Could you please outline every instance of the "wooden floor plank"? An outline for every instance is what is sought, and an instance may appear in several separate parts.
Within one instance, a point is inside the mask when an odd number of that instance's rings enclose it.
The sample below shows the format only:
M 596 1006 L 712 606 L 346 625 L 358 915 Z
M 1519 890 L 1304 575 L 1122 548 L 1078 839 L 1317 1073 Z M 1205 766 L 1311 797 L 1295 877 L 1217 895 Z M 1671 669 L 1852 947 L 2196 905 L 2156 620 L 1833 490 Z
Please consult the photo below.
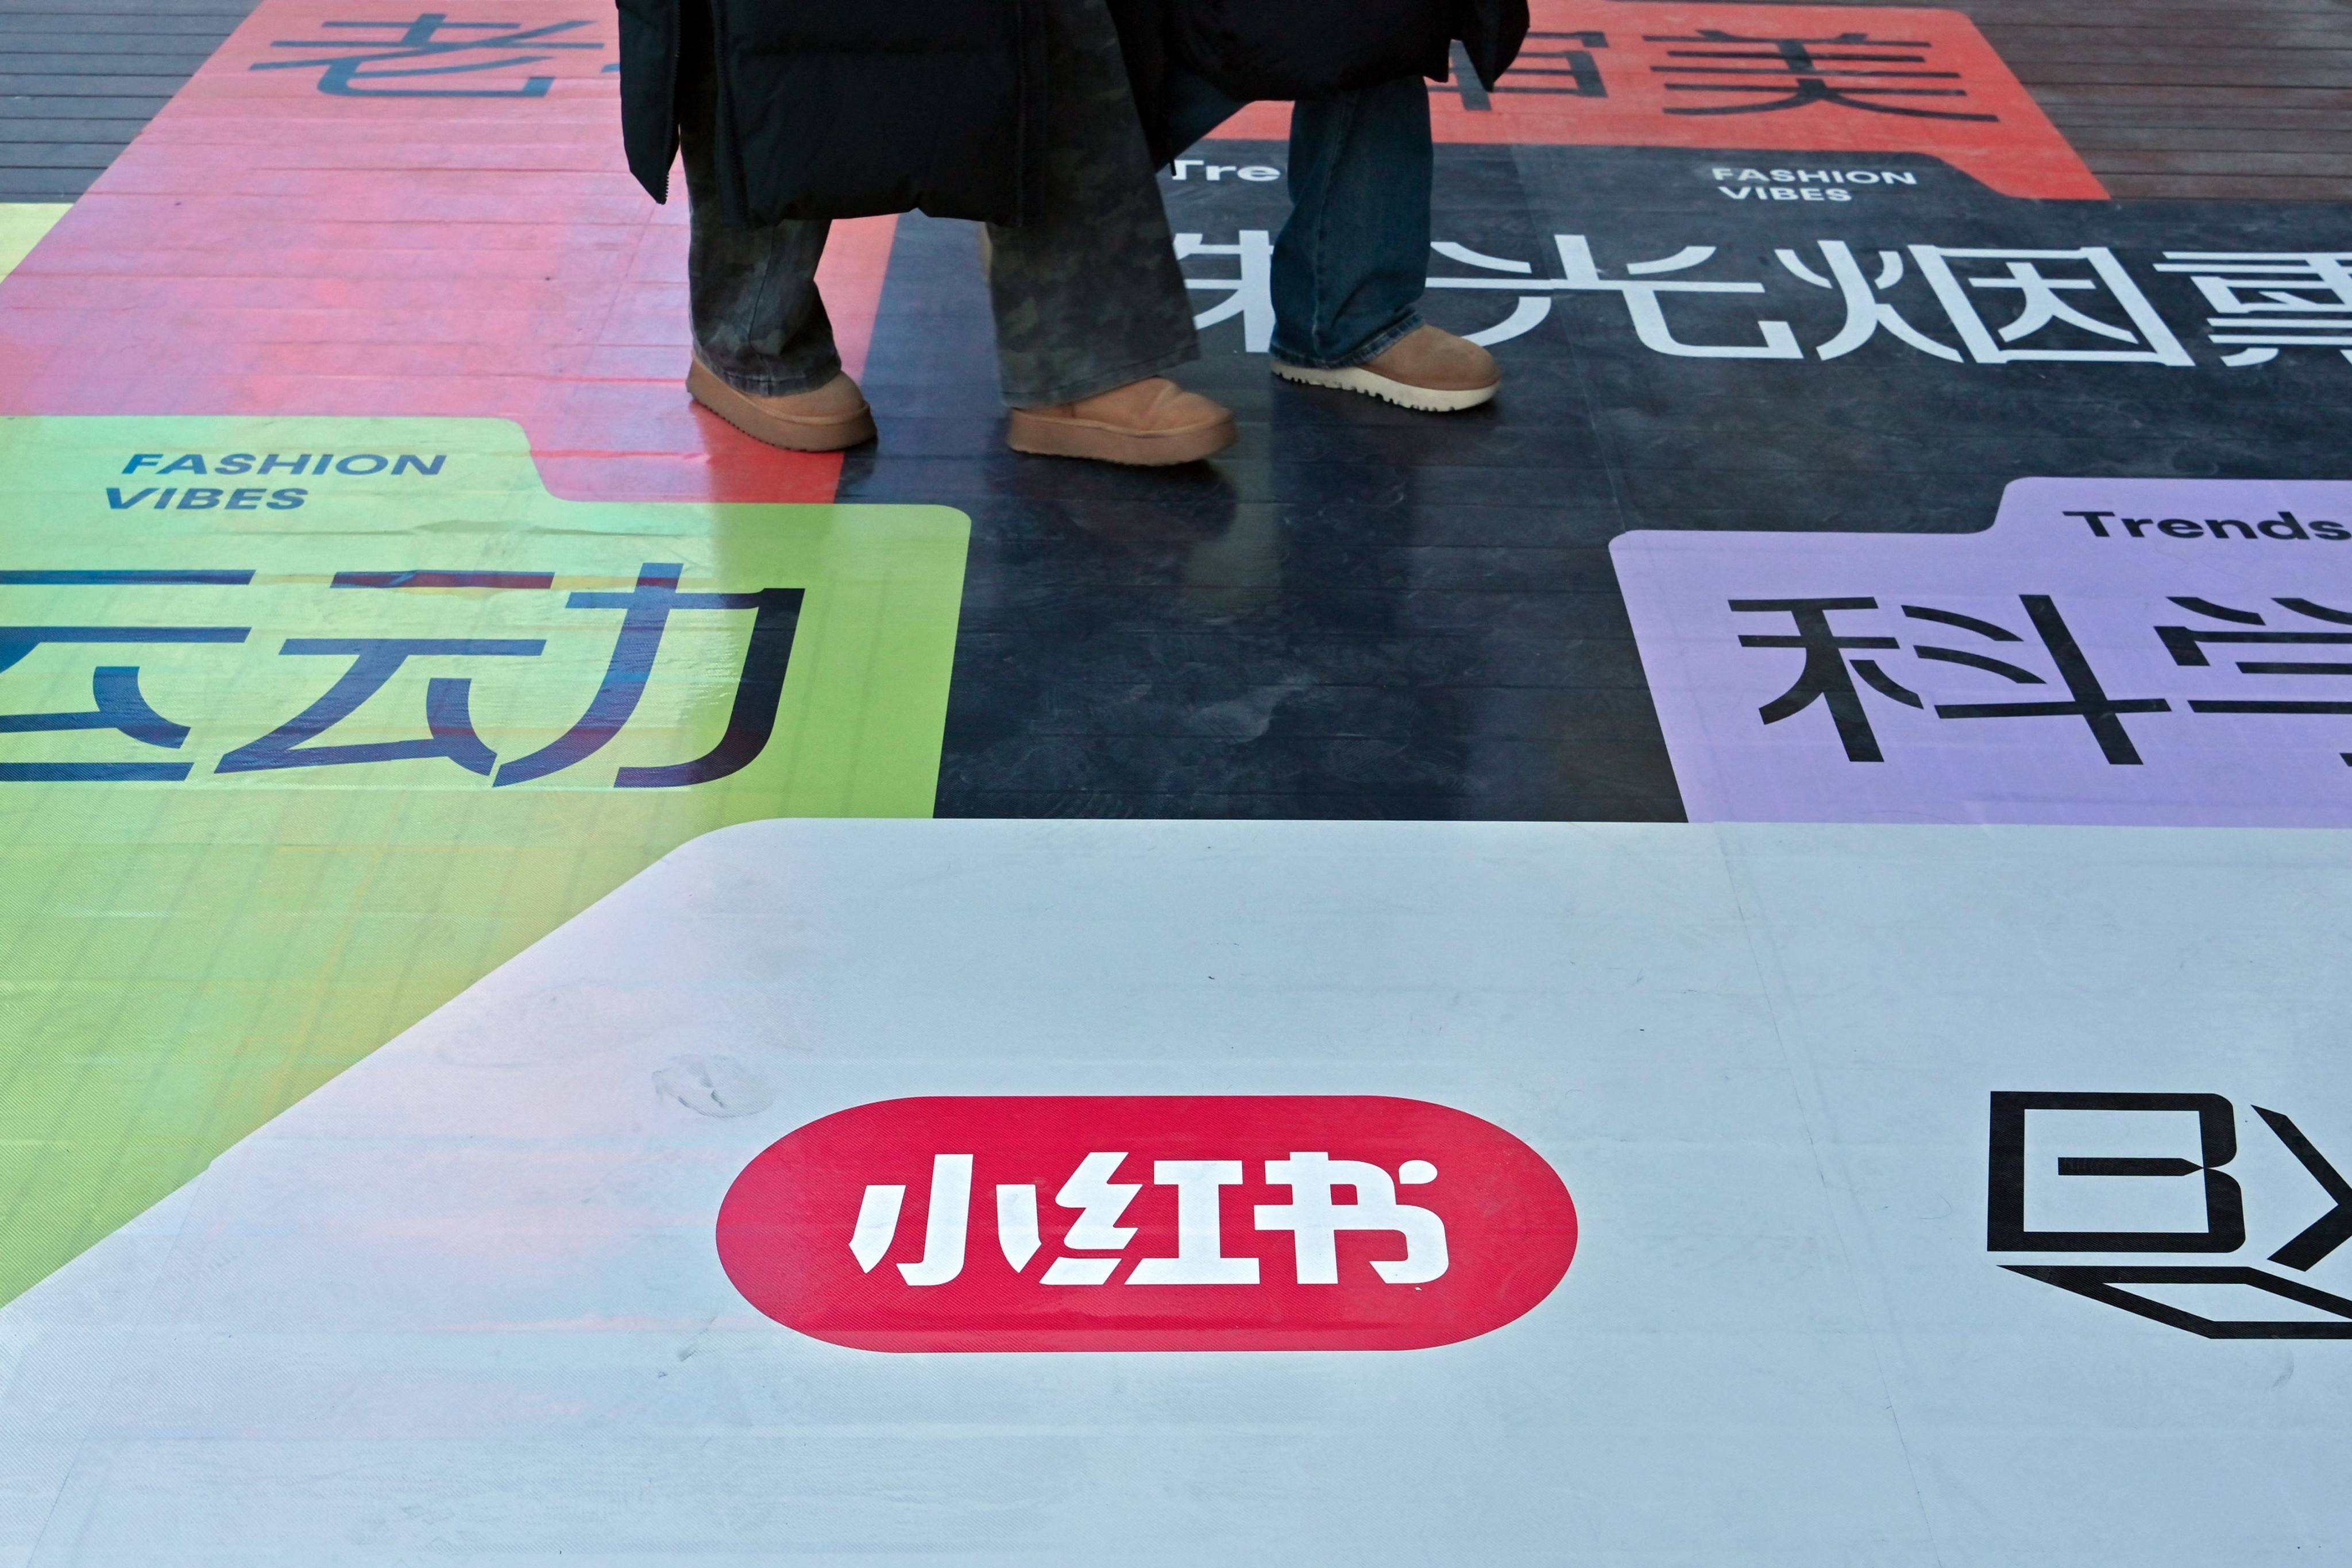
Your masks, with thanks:
M 64 15 L 100 21 L 171 16 L 207 17 L 222 24 L 224 32 L 231 30 L 252 8 L 235 0 L 108 0 L 102 4 L 81 5 L 53 0 L 0 0 L 0 16 L 47 16 Z
M 2352 182 L 2352 171 L 2340 153 L 2153 150 L 2109 150 L 2101 155 L 2101 167 L 2113 174 L 2172 174 L 2214 175 L 2243 174 L 2252 177 L 2290 176 L 2335 179 Z
M 0 142 L 0 168 L 58 170 L 101 169 L 109 165 L 121 148 L 111 142 L 47 142 L 38 143 Z
M 0 200 L 58 202 L 78 199 L 251 10 L 248 0 L 0 0 Z
M 2273 17 L 2343 17 L 2347 9 L 2340 0 L 2249 0 L 2238 5 L 2217 5 L 2214 0 L 2127 0 L 2124 3 L 2064 5 L 2047 0 L 1963 0 L 1959 6 L 1983 26 L 2014 23 L 2049 23 L 2062 18 L 2084 26 L 2168 26 L 2195 21 L 2256 29 Z M 1870 4 L 1874 0 L 1853 0 L 1858 4 Z
M 38 28 L 0 27 L 0 58 L 56 55 L 89 55 L 115 58 L 145 58 L 157 56 L 207 58 L 217 42 L 209 30 L 194 32 L 155 32 L 142 26 L 100 36 L 87 30 L 66 30 L 51 23 Z
M 2042 45 L 2028 61 L 2011 61 L 2021 69 L 2072 65 L 2141 66 L 2170 72 L 2189 69 L 2210 75 L 2263 74 L 2299 61 L 2317 70 L 2341 70 L 2346 54 L 2352 54 L 2352 32 L 2328 35 L 2323 38 L 2301 42 L 2242 40 L 2236 47 L 2202 47 L 2166 37 L 2153 39 L 2113 30 L 2071 34 L 2053 39 L 2034 40 Z
M 41 127 L 83 119 L 109 119 L 131 121 L 140 130 L 169 101 L 169 93 L 94 94 L 75 91 L 36 99 L 28 95 L 11 96 L 0 91 L 0 119 L 18 118 L 26 124 Z M 137 129 L 121 138 L 126 144 Z M 62 131 L 69 136 L 73 128 L 67 124 Z
M 19 77 L 33 75 L 61 80 L 133 76 L 143 78 L 164 77 L 182 83 L 212 54 L 210 48 L 162 53 L 122 53 L 96 49 L 77 53 L 18 53 L 0 44 L 0 76 Z
M 2352 110 L 2352 90 L 2343 87 L 2263 90 L 2258 93 L 2241 89 L 2136 83 L 2080 83 L 2039 85 L 2032 89 L 2035 99 L 2063 128 L 2066 110 L 2082 103 L 2125 106 L 2148 111 L 2151 121 L 2173 110 L 2258 110 L 2266 108 L 2336 110 Z
M 47 203 L 75 200 L 103 170 L 103 164 L 76 170 L 20 169 L 0 166 L 0 202 Z
M 2119 174 L 2106 179 L 2112 194 L 2119 200 L 2172 199 L 2210 201 L 2231 200 L 2339 204 L 2352 202 L 2352 179 L 2305 179 L 2245 175 L 2158 175 Z M 2315 233 L 2313 244 L 2320 249 L 2340 249 L 2345 244 L 2340 225 L 2331 223 Z
M 126 143 L 145 124 L 144 117 L 79 117 L 70 128 L 55 121 L 36 121 L 0 116 L 0 147 L 12 143 L 54 142 L 77 134 L 83 139 L 110 142 L 119 147 Z
M 171 73 L 100 75 L 95 73 L 64 75 L 48 72 L 18 73 L 6 70 L 5 60 L 0 60 L 0 99 L 22 97 L 32 99 L 103 96 L 152 97 L 166 100 L 184 83 L 185 76 Z
M 135 24 L 142 34 L 150 36 L 172 36 L 215 33 L 233 26 L 239 18 L 235 13 L 189 14 L 135 12 L 101 16 L 93 12 L 61 9 L 11 11 L 0 6 L 0 16 L 11 18 L 5 25 L 12 35 L 18 31 L 87 34 L 94 25 L 119 26 Z
M 2068 139 L 2087 158 L 2098 153 L 2104 166 L 2113 165 L 2116 155 L 2145 152 L 2190 153 L 2290 153 L 2327 155 L 2336 160 L 2335 172 L 2343 172 L 2347 142 L 2352 139 L 2352 115 L 2339 115 L 2320 125 L 2257 127 L 2177 125 L 2150 126 L 2135 121 L 2114 124 L 2095 122 L 2077 126 Z
M 2203 23 L 2182 27 L 2129 28 L 2079 24 L 1990 24 L 1979 29 L 2006 55 L 2034 58 L 2057 58 L 2077 51 L 2102 51 L 2123 47 L 2154 47 L 2173 50 L 2271 49 L 2309 47 L 2352 48 L 2352 18 L 2271 18 L 2258 28 Z

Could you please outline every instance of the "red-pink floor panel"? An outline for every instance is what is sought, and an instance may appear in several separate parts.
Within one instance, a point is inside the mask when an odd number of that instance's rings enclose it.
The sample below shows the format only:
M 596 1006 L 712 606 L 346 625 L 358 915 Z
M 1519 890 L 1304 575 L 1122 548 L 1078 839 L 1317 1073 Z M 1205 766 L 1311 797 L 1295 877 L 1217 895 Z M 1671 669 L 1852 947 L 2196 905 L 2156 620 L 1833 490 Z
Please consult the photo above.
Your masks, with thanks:
M 1656 0 L 1531 0 L 1533 28 L 1515 65 L 1489 92 L 1476 80 L 1458 49 L 1453 83 L 1435 94 L 1437 139 L 1453 142 L 1743 150 L 1754 153 L 1922 153 L 1940 159 L 2005 195 L 2046 199 L 2103 200 L 2108 193 L 1964 11 L 1902 6 L 1677 4 Z M 1220 131 L 1223 138 L 1268 139 L 1286 133 L 1287 105 L 1254 104 Z
M 829 500 L 840 459 L 784 454 L 757 445 L 692 406 L 681 388 L 688 353 L 683 197 L 657 207 L 631 183 L 621 162 L 611 8 L 538 0 L 486 0 L 456 20 L 380 21 L 319 0 L 267 0 L 16 272 L 0 283 L 0 414 L 199 414 L 478 416 L 515 418 L 527 428 L 551 489 L 574 498 Z M 856 369 L 870 334 L 895 219 L 839 225 L 821 276 L 845 355 Z

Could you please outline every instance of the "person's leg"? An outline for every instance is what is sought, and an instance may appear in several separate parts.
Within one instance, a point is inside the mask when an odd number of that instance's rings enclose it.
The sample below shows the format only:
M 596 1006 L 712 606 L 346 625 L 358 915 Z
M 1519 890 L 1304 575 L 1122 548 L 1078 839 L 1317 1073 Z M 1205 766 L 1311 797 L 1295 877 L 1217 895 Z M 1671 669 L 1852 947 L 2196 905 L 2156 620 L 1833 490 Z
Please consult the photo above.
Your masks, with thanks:
M 700 5 L 685 5 L 677 99 L 681 155 L 690 205 L 688 277 L 695 343 L 700 357 L 728 384 L 754 395 L 790 395 L 822 386 L 841 371 L 831 326 L 814 279 L 831 226 L 824 221 L 789 220 L 757 229 L 729 223 L 719 198 L 714 156 L 717 88 L 707 14 Z
M 1492 401 L 1500 384 L 1500 369 L 1485 348 L 1423 321 L 1419 307 L 1426 288 L 1434 158 L 1426 86 L 1416 77 L 1296 106 L 1289 180 L 1295 211 L 1275 245 L 1271 285 L 1276 321 L 1271 345 L 1275 374 L 1292 382 L 1358 392 L 1423 412 L 1457 412 Z
M 1276 242 L 1272 268 L 1275 358 L 1293 365 L 1331 370 L 1360 364 L 1379 356 L 1421 326 L 1419 305 L 1425 289 L 1431 239 L 1430 197 L 1435 171 L 1427 89 L 1416 77 L 1295 106 L 1287 180 L 1295 211 Z
M 790 220 L 754 229 L 728 222 L 719 195 L 714 163 L 717 89 L 708 16 L 702 5 L 685 5 L 677 96 L 681 155 L 690 205 L 688 278 L 695 362 L 688 374 L 688 389 L 706 407 L 758 439 L 796 449 L 831 451 L 873 438 L 871 416 L 855 384 L 843 373 L 831 326 L 814 279 L 831 226 L 826 222 Z
M 1128 79 L 1118 38 L 1104 0 L 1048 0 L 1040 8 L 1047 32 L 1050 142 L 1041 220 L 1018 227 L 992 226 L 990 277 L 1004 399 L 1014 409 L 1076 403 L 1151 377 L 1200 357 L 1193 314 Z
M 1290 381 L 1362 393 L 1424 412 L 1454 412 L 1490 402 L 1499 387 L 1500 370 L 1485 348 L 1422 321 L 1418 308 L 1425 289 L 1434 163 L 1426 88 L 1419 79 L 1406 79 L 1294 108 L 1289 186 L 1295 209 L 1275 247 L 1270 289 L 1276 318 L 1272 346 L 1275 374 Z M 1205 135 L 1240 106 L 1195 78 L 1176 82 L 1170 99 L 1180 147 Z

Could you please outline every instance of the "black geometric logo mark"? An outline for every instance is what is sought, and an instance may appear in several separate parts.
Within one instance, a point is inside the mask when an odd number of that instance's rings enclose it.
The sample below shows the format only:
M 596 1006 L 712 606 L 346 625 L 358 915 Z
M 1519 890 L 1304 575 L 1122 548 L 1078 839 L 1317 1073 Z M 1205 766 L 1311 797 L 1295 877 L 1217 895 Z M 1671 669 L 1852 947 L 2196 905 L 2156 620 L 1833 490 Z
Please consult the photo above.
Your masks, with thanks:
M 2252 1268 L 2224 1266 L 2004 1265 L 2008 1269 L 2162 1324 L 2214 1340 L 2352 1340 L 2352 1301 L 2294 1280 L 2277 1278 Z M 2228 1285 L 2250 1288 L 2310 1309 L 2333 1314 L 2336 1321 L 2216 1320 L 2120 1288 L 2132 1285 Z
M 2242 1193 L 2237 1181 L 2223 1172 L 2239 1152 L 2232 1108 L 2228 1099 L 2211 1094 L 2044 1092 L 1996 1091 L 1991 1095 L 1989 1166 L 1988 1246 L 1990 1251 L 2229 1253 L 2245 1242 Z M 2171 1232 L 2029 1230 L 2026 1222 L 2026 1120 L 2032 1110 L 2192 1114 L 2199 1125 L 2199 1159 L 2064 1156 L 2056 1163 L 2058 1176 L 2201 1177 L 2207 1223 L 2198 1230 Z
M 2239 1154 L 2232 1102 L 2212 1094 L 1999 1091 L 1990 1098 L 1987 1237 L 1989 1251 L 2130 1254 L 2229 1253 L 2246 1241 L 2244 1194 L 2237 1179 L 2224 1171 Z M 2352 1300 L 2257 1268 L 2235 1265 L 2015 1264 L 2003 1267 L 2090 1300 L 2200 1337 L 2217 1340 L 2352 1340 Z M 2163 1182 L 2197 1181 L 2202 1188 L 2204 1224 L 2190 1230 L 2051 1230 L 2028 1228 L 2027 1120 L 2035 1111 L 2194 1117 L 2197 1127 L 2197 1156 L 2085 1152 L 2060 1154 L 2042 1168 L 2046 1178 L 2136 1178 Z M 2333 1206 L 2272 1255 L 2269 1261 L 2306 1273 L 2352 1240 L 2352 1185 L 2289 1117 L 2259 1106 L 2252 1108 L 2332 1203 Z M 2228 1287 L 2326 1315 L 2324 1321 L 2289 1314 L 2270 1317 L 2259 1304 L 2240 1309 L 2252 1316 L 2210 1317 L 2131 1288 L 2161 1286 Z
M 2287 1116 L 2257 1106 L 2256 1111 L 2335 1203 L 2336 1206 L 2273 1255 L 2271 1260 L 2301 1271 L 2309 1270 L 2352 1237 L 2352 1186 L 2316 1149 Z

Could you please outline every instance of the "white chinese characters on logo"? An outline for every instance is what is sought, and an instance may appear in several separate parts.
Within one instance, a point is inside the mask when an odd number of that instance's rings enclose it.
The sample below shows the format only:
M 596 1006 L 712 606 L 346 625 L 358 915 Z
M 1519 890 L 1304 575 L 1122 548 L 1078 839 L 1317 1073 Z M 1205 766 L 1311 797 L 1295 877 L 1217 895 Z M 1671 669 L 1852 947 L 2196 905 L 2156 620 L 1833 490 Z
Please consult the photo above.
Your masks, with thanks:
M 1302 1286 L 1339 1283 L 1338 1237 L 1343 1232 L 1387 1233 L 1403 1238 L 1405 1257 L 1370 1262 L 1371 1270 L 1390 1285 L 1420 1285 L 1442 1278 L 1450 1263 L 1444 1225 L 1434 1211 L 1398 1201 L 1397 1187 L 1429 1184 L 1438 1173 L 1427 1160 L 1406 1160 L 1394 1173 L 1370 1163 L 1332 1159 L 1326 1152 L 1297 1152 L 1264 1163 L 1265 1183 L 1290 1190 L 1290 1202 L 1252 1205 L 1254 1229 L 1262 1233 L 1290 1233 L 1293 1279 Z M 1177 1221 L 1175 1255 L 1138 1258 L 1125 1283 L 1139 1285 L 1254 1285 L 1261 1282 L 1260 1258 L 1226 1256 L 1221 1190 L 1245 1181 L 1245 1163 L 1238 1160 L 1161 1160 L 1151 1163 L 1151 1184 L 1173 1190 Z M 1078 1212 L 1063 1238 L 1065 1254 L 1051 1260 L 1041 1279 L 1047 1286 L 1098 1286 L 1109 1283 L 1139 1231 L 1120 1222 L 1145 1184 L 1116 1180 L 1129 1155 L 1123 1151 L 1088 1153 L 1054 1194 L 1055 1205 Z M 961 1152 L 934 1156 L 921 1258 L 895 1266 L 908 1287 L 937 1287 L 959 1279 L 966 1266 L 975 1157 Z M 862 1271 L 872 1273 L 888 1253 L 898 1235 L 907 1194 L 904 1184 L 866 1186 L 849 1246 Z M 998 1247 L 1016 1274 L 1043 1248 L 1034 1184 L 1000 1184 L 994 1189 Z

